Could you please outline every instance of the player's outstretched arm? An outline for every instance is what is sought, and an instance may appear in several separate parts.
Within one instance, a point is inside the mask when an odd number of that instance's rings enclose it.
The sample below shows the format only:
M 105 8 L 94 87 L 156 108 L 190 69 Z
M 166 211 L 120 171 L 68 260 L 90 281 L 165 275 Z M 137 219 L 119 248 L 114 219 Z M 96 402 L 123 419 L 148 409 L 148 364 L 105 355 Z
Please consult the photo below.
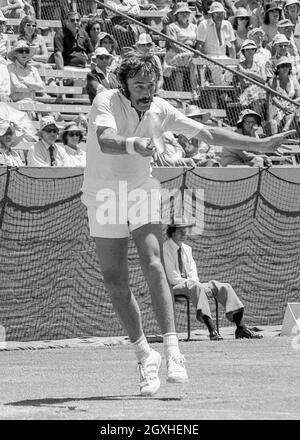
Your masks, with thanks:
M 200 131 L 198 136 L 200 140 L 202 140 L 208 144 L 222 146 L 224 147 L 257 152 L 274 153 L 281 145 L 286 137 L 292 133 L 294 133 L 294 130 L 277 134 L 272 136 L 261 139 L 256 138 L 239 134 L 231 130 L 219 127 L 210 127 L 204 126 L 202 130 Z

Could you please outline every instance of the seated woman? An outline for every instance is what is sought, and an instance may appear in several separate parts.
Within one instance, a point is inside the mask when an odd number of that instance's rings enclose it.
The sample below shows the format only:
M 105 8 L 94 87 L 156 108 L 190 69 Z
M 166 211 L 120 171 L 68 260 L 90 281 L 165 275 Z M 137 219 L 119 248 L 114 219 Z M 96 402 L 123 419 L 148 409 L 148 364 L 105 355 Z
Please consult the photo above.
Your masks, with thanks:
M 35 48 L 35 53 L 31 60 L 31 64 L 37 67 L 39 67 L 48 62 L 49 55 L 48 50 L 44 39 L 42 35 L 38 34 L 37 29 L 37 23 L 35 18 L 31 16 L 25 16 L 21 21 L 19 27 L 19 39 L 27 42 L 27 43 Z
M 236 53 L 238 54 L 244 41 L 247 39 L 247 36 L 250 24 L 250 14 L 245 8 L 241 7 L 236 10 L 236 11 L 233 17 L 230 17 L 230 20 L 229 20 L 232 24 L 236 38 L 235 43 L 236 49 Z
M 281 57 L 277 62 L 277 66 L 273 77 L 269 82 L 270 87 L 284 96 L 288 97 L 296 102 L 300 102 L 300 87 L 298 81 L 292 76 L 292 63 L 288 57 Z M 272 103 L 270 107 L 270 120 L 275 121 L 278 132 L 290 130 L 292 128 L 296 128 L 297 126 L 295 119 L 299 120 L 300 112 L 298 107 L 295 107 L 290 103 L 276 96 L 272 96 Z
M 0 9 L 0 56 L 4 58 L 8 57 L 7 56 L 7 54 L 10 50 L 10 41 L 7 34 L 5 32 L 5 27 L 7 20 L 4 16 Z
M 106 48 L 109 53 L 113 56 L 113 59 L 109 67 L 109 71 L 115 72 L 119 64 L 120 58 L 118 54 L 119 50 L 117 42 L 113 36 L 106 32 L 100 32 L 98 36 L 98 41 L 96 45 L 95 49 L 97 49 L 97 47 L 102 47 Z
M 74 122 L 69 122 L 64 128 L 62 134 L 62 139 L 66 153 L 64 157 L 64 161 L 63 166 L 72 167 L 86 167 L 86 153 L 79 147 L 79 143 L 83 140 L 83 133 L 80 127 Z
M 17 151 L 11 149 L 15 144 L 16 131 L 13 123 L 4 119 L 0 119 L 0 166 L 25 166 L 20 156 Z
M 96 95 L 102 91 L 109 89 L 113 89 L 118 88 L 118 82 L 117 78 L 114 73 L 109 71 L 109 67 L 112 61 L 113 57 L 104 47 L 98 47 L 95 51 L 94 57 L 92 59 L 93 63 L 91 72 L 87 74 L 87 84 L 86 88 L 89 96 L 90 102 L 92 103 Z
M 245 59 L 237 66 L 237 71 L 242 73 L 255 80 L 263 84 L 266 82 L 264 67 L 258 60 L 254 58 L 257 47 L 253 40 L 245 40 L 241 48 L 241 53 Z M 258 86 L 243 78 L 236 75 L 236 81 L 240 84 L 242 92 L 239 98 L 241 105 L 247 107 L 250 105 L 256 109 L 259 113 L 264 112 L 265 100 L 266 98 L 264 90 Z
M 173 72 L 175 86 L 175 90 L 180 91 L 186 90 L 188 91 L 193 90 L 196 95 L 198 91 L 197 76 L 196 66 L 192 63 L 193 57 L 193 53 L 171 42 L 166 53 L 164 61 L 164 76 L 169 76 Z M 182 5 L 174 13 L 176 18 L 175 22 L 171 23 L 168 27 L 168 31 L 167 32 L 168 36 L 179 42 L 191 47 L 195 49 L 196 41 L 196 32 L 197 28 L 196 24 L 190 22 L 191 11 L 188 6 Z M 184 69 L 188 74 L 188 84 L 184 84 Z
M 95 51 L 95 49 L 98 43 L 99 34 L 101 33 L 102 29 L 100 20 L 94 19 L 93 20 L 89 20 L 87 24 L 85 29 L 87 33 L 90 38 L 93 47 Z
M 265 34 L 265 43 L 267 44 L 271 42 L 277 33 L 278 31 L 278 23 L 282 18 L 282 8 L 275 3 L 271 3 L 267 5 L 266 5 L 262 28 L 264 30 Z
M 25 100 L 30 100 L 35 101 L 35 96 L 36 92 L 45 92 L 45 85 L 40 76 L 37 68 L 31 65 L 30 62 L 35 53 L 35 48 L 23 40 L 18 40 L 9 54 L 9 57 L 12 63 L 8 65 L 8 70 L 10 75 L 11 85 L 11 96 L 12 101 L 17 102 Z

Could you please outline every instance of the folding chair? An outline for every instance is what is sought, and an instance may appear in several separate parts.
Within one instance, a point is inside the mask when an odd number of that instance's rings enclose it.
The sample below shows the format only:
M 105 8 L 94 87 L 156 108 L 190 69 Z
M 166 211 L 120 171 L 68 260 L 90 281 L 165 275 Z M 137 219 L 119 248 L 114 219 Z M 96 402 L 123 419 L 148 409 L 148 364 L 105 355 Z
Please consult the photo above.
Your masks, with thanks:
M 187 323 L 187 338 L 184 340 L 188 341 L 190 340 L 191 332 L 190 311 L 190 299 L 187 295 L 183 294 L 177 294 L 175 295 L 174 296 L 174 302 L 177 303 L 181 303 L 185 302 L 186 303 Z M 213 297 L 215 302 L 216 327 L 218 334 L 219 332 L 219 326 L 218 307 L 218 303 L 217 299 Z

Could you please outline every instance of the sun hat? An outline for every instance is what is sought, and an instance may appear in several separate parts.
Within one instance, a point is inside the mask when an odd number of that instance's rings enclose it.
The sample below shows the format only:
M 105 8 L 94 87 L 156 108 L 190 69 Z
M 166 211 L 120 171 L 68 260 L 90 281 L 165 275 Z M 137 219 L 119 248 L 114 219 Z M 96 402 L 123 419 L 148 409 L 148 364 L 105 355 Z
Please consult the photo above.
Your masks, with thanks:
M 0 9 L 0 22 L 7 22 L 7 19 L 4 15 L 2 11 Z
M 280 57 L 278 61 L 276 63 L 276 67 L 278 67 L 279 65 L 286 64 L 290 64 L 288 65 L 292 66 L 292 63 L 288 57 L 284 56 Z
M 50 126 L 54 126 L 58 129 L 56 130 L 60 130 L 61 128 L 56 122 L 56 121 L 53 116 L 49 115 L 42 117 L 40 121 L 40 128 L 37 133 L 39 135 L 46 127 Z
M 7 56 L 11 61 L 15 61 L 16 59 L 16 52 L 20 49 L 29 49 L 30 52 L 29 53 L 30 57 L 34 56 L 35 52 L 36 54 L 36 50 L 35 46 L 31 45 L 30 45 L 24 40 L 18 40 Z
M 239 119 L 236 124 L 236 127 L 241 128 L 243 121 L 246 116 L 253 115 L 258 119 L 258 125 L 261 125 L 262 119 L 262 118 L 258 113 L 253 110 L 249 109 L 245 109 L 242 111 L 241 112 L 239 116 Z
M 261 28 L 257 27 L 249 30 L 247 35 L 248 37 L 248 39 L 252 39 L 252 37 L 258 33 L 262 34 L 263 37 L 265 34 L 264 30 Z
M 257 49 L 257 45 L 256 44 L 253 40 L 249 39 L 246 39 L 242 44 L 241 48 L 241 52 L 242 50 L 251 49 Z
M 174 227 L 178 228 L 183 227 L 190 227 L 195 226 L 196 221 L 195 221 L 194 217 L 192 220 L 187 219 L 186 215 L 182 217 L 174 217 L 171 221 L 168 226 L 170 227 Z
M 63 129 L 63 133 L 67 132 L 80 131 L 81 133 L 83 132 L 82 128 L 79 127 L 75 121 L 71 121 L 65 125 Z
M 284 19 L 279 21 L 277 26 L 282 28 L 285 27 L 295 27 L 295 26 L 290 20 L 286 18 L 287 19 Z
M 247 10 L 247 9 L 243 7 L 239 7 L 239 9 L 238 7 L 235 13 L 231 18 L 235 18 L 244 17 L 249 17 L 250 19 L 251 15 Z
M 185 116 L 190 118 L 202 116 L 201 117 L 203 121 L 204 122 L 205 122 L 210 118 L 211 114 L 209 111 L 201 109 L 196 105 L 187 105 L 185 111 Z
M 300 4 L 299 0 L 286 0 L 286 2 L 284 6 L 284 9 L 291 5 L 295 4 L 299 4 L 298 5 L 300 8 Z
M 282 8 L 274 2 L 272 3 L 271 3 L 267 5 L 266 6 L 265 11 L 265 15 L 270 12 L 274 10 L 280 10 L 278 11 L 282 12 Z
M 147 33 L 141 33 L 139 36 L 138 41 L 137 39 L 136 45 L 140 45 L 151 44 L 149 43 L 153 44 L 153 42 L 151 36 Z
M 272 42 L 274 46 L 275 45 L 282 44 L 289 45 L 290 43 L 290 42 L 284 34 L 276 34 Z
M 112 58 L 113 58 L 113 55 L 109 53 L 107 49 L 104 47 L 97 47 L 95 50 L 94 54 L 92 58 L 96 58 L 98 56 L 104 56 L 102 55 L 108 56 Z
M 209 10 L 208 11 L 209 15 L 210 14 L 217 12 L 222 12 L 226 13 L 226 11 L 222 3 L 218 2 L 213 2 L 211 5 Z
M 191 9 L 186 5 L 182 5 L 180 6 L 175 10 L 174 15 L 177 15 L 178 13 L 185 12 L 192 13 Z

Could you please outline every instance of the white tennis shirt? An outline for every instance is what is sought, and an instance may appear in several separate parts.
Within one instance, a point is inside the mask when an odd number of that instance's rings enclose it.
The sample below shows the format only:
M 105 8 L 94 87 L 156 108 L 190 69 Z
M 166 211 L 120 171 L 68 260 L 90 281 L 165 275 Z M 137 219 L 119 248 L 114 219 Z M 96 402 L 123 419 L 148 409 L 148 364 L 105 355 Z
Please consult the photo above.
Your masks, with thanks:
M 139 154 L 133 155 L 112 155 L 102 152 L 96 134 L 97 127 L 106 127 L 115 129 L 118 135 L 126 137 L 138 137 L 151 138 L 152 134 L 149 119 L 149 112 L 154 112 L 158 115 L 162 132 L 168 131 L 184 135 L 189 139 L 199 134 L 203 127 L 202 124 L 186 117 L 178 110 L 163 99 L 155 97 L 150 108 L 140 120 L 136 111 L 131 105 L 130 101 L 118 90 L 107 90 L 97 95 L 93 102 L 89 117 L 88 135 L 86 148 L 87 154 L 87 162 L 84 175 L 83 192 L 93 197 L 102 188 L 111 188 L 117 190 L 119 181 L 126 181 L 129 190 L 136 188 L 151 175 L 150 162 L 152 157 L 143 157 Z

